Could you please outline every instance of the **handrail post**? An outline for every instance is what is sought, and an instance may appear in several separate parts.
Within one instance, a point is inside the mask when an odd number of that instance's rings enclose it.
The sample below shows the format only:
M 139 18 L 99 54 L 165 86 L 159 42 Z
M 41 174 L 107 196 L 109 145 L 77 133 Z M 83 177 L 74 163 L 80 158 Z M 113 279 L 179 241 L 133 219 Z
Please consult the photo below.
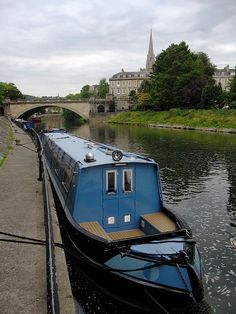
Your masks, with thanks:
M 42 156 L 41 152 L 38 153 L 39 163 L 39 174 L 38 181 L 42 181 L 42 170 L 43 172 L 42 163 Z

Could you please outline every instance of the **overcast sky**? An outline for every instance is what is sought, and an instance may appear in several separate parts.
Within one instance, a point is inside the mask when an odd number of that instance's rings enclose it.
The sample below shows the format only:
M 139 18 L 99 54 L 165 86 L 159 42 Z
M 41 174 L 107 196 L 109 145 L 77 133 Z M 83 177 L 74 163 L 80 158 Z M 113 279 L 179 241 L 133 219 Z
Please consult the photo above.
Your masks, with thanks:
M 236 0 L 230 0 L 77 0 L 0 0 L 0 82 L 14 82 L 22 93 L 39 96 L 48 95 L 57 95 L 64 96 L 70 93 L 79 92 L 82 86 L 96 84 L 102 77 L 107 79 L 122 69 L 136 71 L 145 66 L 150 31 L 152 27 L 155 54 L 159 54 L 173 43 L 186 42 L 192 51 L 202 51 L 207 53 L 213 63 L 219 67 L 229 64 L 232 69 L 236 66 Z

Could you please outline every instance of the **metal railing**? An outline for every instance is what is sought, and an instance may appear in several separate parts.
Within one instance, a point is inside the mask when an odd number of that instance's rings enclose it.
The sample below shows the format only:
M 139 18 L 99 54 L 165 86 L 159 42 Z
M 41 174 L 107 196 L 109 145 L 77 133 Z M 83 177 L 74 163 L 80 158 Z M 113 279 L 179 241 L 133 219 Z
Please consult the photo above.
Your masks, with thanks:
M 36 139 L 36 143 L 38 153 L 39 161 L 39 176 L 38 180 L 42 182 L 42 187 L 44 207 L 44 221 L 45 225 L 46 245 L 46 252 L 47 274 L 47 298 L 48 314 L 59 314 L 60 312 L 59 306 L 58 289 L 56 279 L 56 269 L 55 248 L 52 222 L 51 209 L 49 200 L 48 183 L 48 177 L 46 169 L 45 160 L 43 154 L 43 150 L 41 141 L 39 136 L 37 132 L 33 129 L 31 129 L 31 135 Z

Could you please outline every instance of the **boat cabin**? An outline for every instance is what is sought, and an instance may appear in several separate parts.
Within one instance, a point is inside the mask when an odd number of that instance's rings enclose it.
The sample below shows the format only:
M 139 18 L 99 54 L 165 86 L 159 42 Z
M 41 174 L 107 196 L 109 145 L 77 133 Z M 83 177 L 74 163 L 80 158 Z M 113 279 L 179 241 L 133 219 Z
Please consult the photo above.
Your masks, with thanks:
M 117 240 L 124 238 L 136 237 L 154 233 L 172 231 L 176 229 L 176 225 L 162 210 L 162 195 L 160 182 L 159 169 L 158 165 L 151 159 L 132 153 L 120 151 L 113 147 L 74 136 L 62 131 L 58 132 L 54 131 L 53 132 L 43 133 L 42 140 L 45 154 L 54 184 L 57 188 L 63 205 L 69 212 L 75 223 L 89 232 L 108 241 Z

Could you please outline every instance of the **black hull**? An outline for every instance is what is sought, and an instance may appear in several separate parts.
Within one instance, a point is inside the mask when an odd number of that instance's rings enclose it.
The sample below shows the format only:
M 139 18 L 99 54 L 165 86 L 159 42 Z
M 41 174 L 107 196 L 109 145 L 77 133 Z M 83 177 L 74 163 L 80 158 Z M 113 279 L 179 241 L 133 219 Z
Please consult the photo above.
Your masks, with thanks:
M 193 302 L 192 297 L 185 291 L 176 290 L 160 286 L 159 287 L 148 282 L 145 282 L 123 274 L 119 272 L 110 271 L 103 266 L 103 262 L 118 253 L 114 245 L 110 245 L 88 237 L 82 233 L 70 223 L 61 207 L 59 206 L 58 211 L 64 233 L 68 243 L 70 252 L 78 261 L 78 267 L 80 267 L 91 282 L 105 294 L 112 298 L 120 303 L 121 302 L 144 313 L 162 313 L 174 311 L 178 308 L 178 313 L 182 313 L 182 308 L 187 306 Z

